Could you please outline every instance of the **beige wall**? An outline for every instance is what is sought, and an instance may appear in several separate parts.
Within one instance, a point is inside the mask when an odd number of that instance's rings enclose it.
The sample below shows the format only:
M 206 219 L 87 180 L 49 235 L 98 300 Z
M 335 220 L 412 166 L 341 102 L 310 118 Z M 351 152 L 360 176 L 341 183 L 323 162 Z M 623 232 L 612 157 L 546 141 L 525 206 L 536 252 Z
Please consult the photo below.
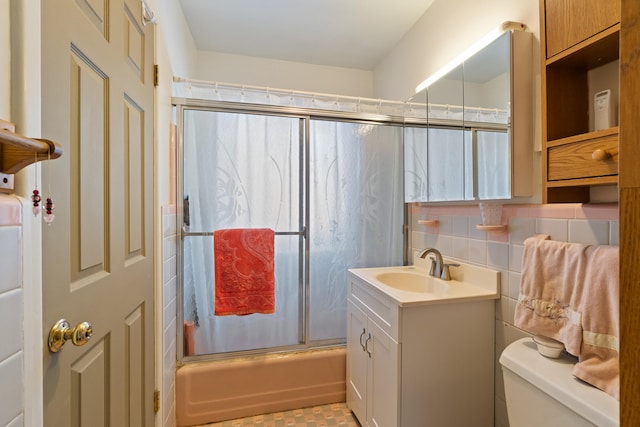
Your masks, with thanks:
M 251 85 L 266 87 L 371 98 L 373 94 L 373 71 L 299 63 L 212 52 L 200 52 L 199 56 L 197 72 L 194 78 L 202 80 Z
M 10 71 L 11 61 L 0 61 L 0 95 L 0 118 L 8 118 L 10 109 Z M 0 51 L 5 52 L 10 52 L 10 29 L 9 4 L 9 0 L 0 0 Z
M 169 65 L 170 69 L 162 73 L 170 79 L 172 75 L 179 76 L 187 76 L 192 77 L 195 71 L 198 53 L 186 23 L 179 1 L 173 0 L 148 0 L 152 6 L 158 20 L 158 24 L 156 34 L 156 58 Z

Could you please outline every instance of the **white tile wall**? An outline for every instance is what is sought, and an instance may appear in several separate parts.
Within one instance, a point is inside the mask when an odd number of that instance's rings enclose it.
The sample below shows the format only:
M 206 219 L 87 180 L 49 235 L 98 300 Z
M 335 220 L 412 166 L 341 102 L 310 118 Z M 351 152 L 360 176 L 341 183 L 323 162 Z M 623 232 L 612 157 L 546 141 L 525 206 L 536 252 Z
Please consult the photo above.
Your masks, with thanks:
M 599 220 L 587 221 L 589 220 L 568 220 L 568 241 L 578 243 L 597 245 L 600 244 L 609 244 L 609 236 L 610 225 L 609 221 Z
M 176 359 L 176 285 L 177 281 L 176 272 L 177 267 L 176 258 L 176 238 L 176 224 L 175 205 L 163 207 L 162 214 L 163 243 L 162 247 L 163 257 L 163 314 L 164 324 L 163 344 L 164 354 L 163 360 L 162 399 L 161 405 L 163 420 L 163 427 L 172 427 L 176 426 L 175 413 L 175 383 Z
M 436 247 L 445 255 L 499 270 L 501 274 L 501 297 L 496 303 L 495 426 L 508 427 L 501 367 L 497 359 L 506 346 L 527 334 L 514 326 L 515 307 L 519 294 L 520 275 L 524 240 L 535 234 L 549 234 L 553 240 L 600 245 L 619 245 L 619 229 L 617 217 L 617 206 L 579 205 L 538 205 L 514 207 L 505 210 L 504 216 L 508 217 L 508 231 L 504 233 L 489 233 L 475 230 L 475 224 L 481 224 L 478 214 L 470 207 L 412 207 L 411 222 L 412 226 L 411 239 L 412 250 L 416 252 L 428 247 Z M 437 228 L 418 225 L 417 220 L 427 218 L 440 220 Z
M 22 426 L 24 414 L 24 362 L 23 323 L 22 255 L 22 222 L 21 205 L 15 197 L 7 195 L 0 195 L 0 255 L 0 324 L 18 326 L 0 329 L 0 425 L 15 426 Z
M 0 378 L 2 378 L 2 386 L 0 386 L 0 425 L 5 425 L 22 416 L 24 405 L 22 389 L 24 389 L 23 362 L 23 357 L 21 349 L 0 362 Z
M 15 249 L 19 248 L 21 237 L 21 226 L 5 226 L 0 228 L 0 249 L 2 256 L 0 256 L 0 272 L 2 272 L 2 279 L 0 282 L 0 292 L 4 292 L 21 287 L 21 251 Z

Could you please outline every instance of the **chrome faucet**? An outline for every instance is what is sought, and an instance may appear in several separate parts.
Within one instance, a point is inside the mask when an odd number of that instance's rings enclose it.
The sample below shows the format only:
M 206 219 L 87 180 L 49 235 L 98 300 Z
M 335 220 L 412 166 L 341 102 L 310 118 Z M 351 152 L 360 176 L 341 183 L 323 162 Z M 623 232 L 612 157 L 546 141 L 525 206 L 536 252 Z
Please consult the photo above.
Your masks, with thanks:
M 419 256 L 420 258 L 425 259 L 427 255 L 431 253 L 431 254 L 435 255 L 435 259 L 431 258 L 432 262 L 429 274 L 434 277 L 440 278 L 442 273 L 443 259 L 441 253 L 437 249 L 433 248 L 427 248 L 422 251 Z
M 430 276 L 436 277 L 441 279 L 447 281 L 451 280 L 450 267 L 459 267 L 461 264 L 452 264 L 444 263 L 441 253 L 437 249 L 433 248 L 427 248 L 422 251 L 419 256 L 420 258 L 425 259 L 427 255 L 431 253 L 431 254 L 435 255 L 435 258 L 431 258 L 431 267 L 429 273 Z

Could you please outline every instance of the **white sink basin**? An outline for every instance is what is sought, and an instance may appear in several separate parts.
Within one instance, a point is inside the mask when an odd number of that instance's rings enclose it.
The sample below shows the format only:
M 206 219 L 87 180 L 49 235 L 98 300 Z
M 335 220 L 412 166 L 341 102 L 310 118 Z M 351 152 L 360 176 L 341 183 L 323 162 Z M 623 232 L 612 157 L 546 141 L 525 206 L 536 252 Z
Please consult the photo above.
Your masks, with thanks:
M 376 279 L 388 286 L 401 290 L 412 292 L 446 292 L 447 289 L 446 282 L 440 281 L 436 281 L 426 274 L 421 274 L 415 271 L 407 270 L 401 270 L 399 271 L 395 271 L 383 272 L 376 275 Z
M 500 295 L 500 272 L 498 271 L 455 260 L 444 260 L 448 262 L 455 262 L 461 266 L 451 268 L 451 280 L 445 281 L 439 278 L 429 276 L 427 263 L 421 259 L 413 266 L 381 267 L 349 269 L 350 273 L 358 277 L 369 286 L 391 297 L 401 306 L 420 305 L 453 302 L 467 300 L 497 299 Z

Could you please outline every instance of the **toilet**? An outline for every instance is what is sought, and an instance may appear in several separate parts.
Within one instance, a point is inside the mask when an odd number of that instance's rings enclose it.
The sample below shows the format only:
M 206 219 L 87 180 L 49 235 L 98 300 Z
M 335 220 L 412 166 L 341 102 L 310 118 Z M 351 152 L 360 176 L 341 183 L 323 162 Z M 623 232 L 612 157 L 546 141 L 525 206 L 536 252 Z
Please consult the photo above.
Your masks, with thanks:
M 595 426 L 600 427 L 619 426 L 619 402 L 608 394 L 574 377 L 571 372 L 577 359 L 565 353 L 560 358 L 554 359 L 543 356 L 538 351 L 536 345 L 531 338 L 523 338 L 509 345 L 503 352 L 500 358 L 503 374 L 507 409 L 510 427 L 547 427 L 560 426 L 564 427 Z

